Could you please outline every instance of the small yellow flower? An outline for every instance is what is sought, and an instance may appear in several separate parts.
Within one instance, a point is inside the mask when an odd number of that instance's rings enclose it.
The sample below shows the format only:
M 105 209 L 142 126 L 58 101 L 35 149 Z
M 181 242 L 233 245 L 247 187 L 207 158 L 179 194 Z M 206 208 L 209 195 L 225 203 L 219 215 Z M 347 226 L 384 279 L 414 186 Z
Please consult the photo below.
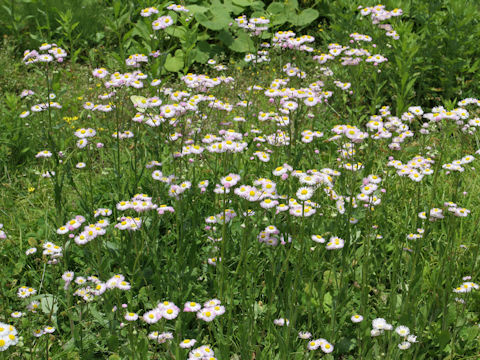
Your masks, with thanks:
M 78 98 L 77 96 L 77 100 L 82 101 L 83 100 L 83 96 L 79 96 Z
M 35 188 L 33 187 L 29 187 L 28 189 L 28 193 L 29 191 L 30 193 L 35 191 Z

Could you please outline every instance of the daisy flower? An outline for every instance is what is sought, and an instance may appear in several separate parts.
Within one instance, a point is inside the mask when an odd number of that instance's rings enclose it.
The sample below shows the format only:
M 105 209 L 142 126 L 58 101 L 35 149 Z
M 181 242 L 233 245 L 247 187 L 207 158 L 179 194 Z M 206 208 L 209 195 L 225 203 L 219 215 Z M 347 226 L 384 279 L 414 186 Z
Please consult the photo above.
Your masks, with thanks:
M 404 337 L 408 336 L 410 333 L 410 331 L 408 327 L 404 326 L 400 325 L 402 326 L 398 326 L 395 330 L 396 333 L 401 336 Z
M 43 331 L 45 333 L 51 333 L 55 332 L 56 329 L 54 327 L 48 326 L 44 328 Z
M 320 235 L 312 235 L 311 238 L 314 242 L 321 243 L 325 243 L 325 239 Z
M 153 310 L 146 312 L 142 317 L 145 322 L 149 324 L 153 324 L 157 322 L 161 319 L 161 315 L 159 314 L 157 310 Z
M 310 199 L 313 195 L 314 192 L 312 188 L 308 187 L 302 187 L 297 190 L 296 195 L 299 200 L 304 201 Z
M 216 316 L 215 312 L 210 308 L 207 308 L 203 309 L 198 312 L 197 313 L 197 318 L 198 318 L 207 322 L 209 322 L 213 321 Z
M 138 318 L 138 314 L 131 312 L 129 312 L 125 314 L 125 319 L 128 321 L 136 321 Z
M 182 341 L 179 346 L 182 348 L 189 348 L 194 346 L 196 342 L 196 340 L 194 339 L 186 339 Z
M 319 340 L 312 340 L 311 342 L 310 340 L 307 346 L 308 349 L 311 350 L 317 350 L 320 346 L 321 345 Z
M 201 309 L 201 305 L 195 302 L 186 302 L 184 306 L 184 312 L 196 312 L 200 310 Z
M 329 241 L 326 246 L 326 249 L 329 250 L 335 250 L 340 249 L 344 247 L 344 240 L 340 238 L 336 237 L 331 237 Z
M 31 255 L 36 253 L 37 251 L 37 249 L 33 247 L 26 250 L 26 255 Z
M 301 339 L 310 339 L 312 335 L 310 332 L 306 331 L 304 332 L 300 332 L 298 333 L 298 337 Z
M 178 307 L 173 304 L 172 305 L 165 307 L 161 313 L 163 318 L 168 319 L 166 320 L 171 320 L 175 319 L 178 315 L 180 310 L 179 309 Z
M 280 326 L 289 326 L 289 320 L 284 318 L 278 318 L 280 319 L 276 319 L 273 321 L 275 325 Z
M 334 350 L 334 346 L 328 342 L 325 341 L 325 342 L 321 344 L 321 350 L 325 353 L 330 353 Z
M 351 317 L 351 321 L 354 323 L 358 323 L 362 321 L 363 321 L 363 316 L 356 314 Z

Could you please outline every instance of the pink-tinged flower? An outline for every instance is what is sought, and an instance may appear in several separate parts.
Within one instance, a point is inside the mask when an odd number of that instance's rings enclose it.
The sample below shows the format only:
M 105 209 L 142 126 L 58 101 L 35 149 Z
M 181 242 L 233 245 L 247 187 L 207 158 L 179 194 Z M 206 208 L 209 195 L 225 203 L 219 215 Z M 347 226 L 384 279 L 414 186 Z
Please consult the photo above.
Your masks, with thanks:
M 312 340 L 308 342 L 307 348 L 310 350 L 316 350 L 320 347 L 321 343 L 317 338 L 316 340 Z
M 310 332 L 306 331 L 304 332 L 300 332 L 298 333 L 298 337 L 301 339 L 309 339 L 313 336 L 312 335 Z
M 225 312 L 226 311 L 224 306 L 220 305 L 216 305 L 210 308 L 213 312 L 214 312 L 216 316 L 223 315 Z
M 157 309 L 155 309 L 145 313 L 142 318 L 143 318 L 144 321 L 149 324 L 153 324 L 157 322 L 161 319 L 161 315 Z
M 156 209 L 158 213 L 158 214 L 162 215 L 166 212 L 174 213 L 173 212 L 175 211 L 173 207 L 165 205 L 161 205 Z
M 45 333 L 51 333 L 55 332 L 55 328 L 50 326 L 48 326 L 44 328 L 43 331 Z
M 182 341 L 179 346 L 182 348 L 189 348 L 194 346 L 196 342 L 196 340 L 194 339 L 186 339 Z
M 334 350 L 334 346 L 328 342 L 326 341 L 321 344 L 321 350 L 325 353 L 330 353 Z
M 118 289 L 123 290 L 125 291 L 130 290 L 131 286 L 130 283 L 127 282 L 123 280 L 118 282 L 117 287 Z
M 74 277 L 74 272 L 72 271 L 66 271 L 68 272 L 64 272 L 64 275 L 63 273 L 62 278 L 64 281 L 69 283 L 69 282 L 73 281 Z
M 168 320 L 172 320 L 176 318 L 178 315 L 180 311 L 180 309 L 172 303 L 171 305 L 164 307 L 162 311 L 161 312 L 162 317 Z
M 236 174 L 229 174 L 221 179 L 221 183 L 225 188 L 229 188 L 235 186 L 238 182 L 240 180 L 240 176 Z
M 198 318 L 207 322 L 210 322 L 214 320 L 216 316 L 215 312 L 209 308 L 205 308 L 197 312 L 197 318 Z
M 195 302 L 188 302 L 186 303 L 185 303 L 183 311 L 186 312 L 196 312 L 200 310 L 201 309 L 201 305 Z
M 129 312 L 125 314 L 125 319 L 128 321 L 136 321 L 138 318 L 138 314 L 131 312 Z
M 157 8 L 155 7 L 147 7 L 149 8 L 142 9 L 140 13 L 141 16 L 144 17 L 148 17 L 152 15 L 153 14 L 157 14 L 159 12 Z
M 155 30 L 165 29 L 166 28 L 172 25 L 173 25 L 173 19 L 169 16 L 162 16 L 160 17 L 152 23 L 152 28 Z
M 159 334 L 157 340 L 160 344 L 164 343 L 168 340 L 172 340 L 173 338 L 173 334 L 170 332 L 164 332 Z
M 106 77 L 109 73 L 105 68 L 97 68 L 92 71 L 92 75 L 95 77 L 102 79 Z
M 354 323 L 358 323 L 362 321 L 363 321 L 363 316 L 356 314 L 351 317 L 351 321 Z

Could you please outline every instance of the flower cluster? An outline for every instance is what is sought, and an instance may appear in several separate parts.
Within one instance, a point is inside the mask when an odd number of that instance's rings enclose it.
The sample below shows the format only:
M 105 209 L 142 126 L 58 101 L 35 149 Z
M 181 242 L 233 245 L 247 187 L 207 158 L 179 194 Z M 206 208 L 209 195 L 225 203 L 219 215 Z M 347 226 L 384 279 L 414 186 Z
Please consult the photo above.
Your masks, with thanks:
M 23 54 L 23 62 L 27 65 L 38 62 L 43 63 L 49 63 L 55 60 L 60 63 L 62 62 L 67 55 L 66 51 L 54 44 L 43 43 L 39 48 L 39 50 L 25 50 Z
M 14 346 L 17 345 L 18 341 L 17 331 L 15 327 L 11 325 L 1 322 L 0 323 L 0 351 L 6 351 L 10 346 Z
M 268 25 L 270 22 L 270 20 L 265 18 L 266 17 L 253 18 L 247 19 L 246 15 L 243 15 L 235 19 L 235 21 L 239 27 L 245 29 L 249 31 L 254 35 L 257 36 L 268 29 Z

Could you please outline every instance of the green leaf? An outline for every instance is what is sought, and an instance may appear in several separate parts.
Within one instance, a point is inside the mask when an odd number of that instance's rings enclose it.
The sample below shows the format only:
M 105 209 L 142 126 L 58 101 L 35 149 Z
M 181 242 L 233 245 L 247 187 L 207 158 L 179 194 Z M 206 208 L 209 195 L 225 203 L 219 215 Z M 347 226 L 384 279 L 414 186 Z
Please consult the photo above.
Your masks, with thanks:
M 339 340 L 335 345 L 337 351 L 342 354 L 343 352 L 343 354 L 347 353 L 351 351 L 355 348 L 356 344 L 356 339 L 352 338 L 350 339 L 345 337 Z
M 105 314 L 100 313 L 96 308 L 95 306 L 91 306 L 89 309 L 90 312 L 93 317 L 97 322 L 103 326 L 107 325 L 108 324 L 108 320 L 105 315 Z
M 274 14 L 284 14 L 285 12 L 285 8 L 283 4 L 282 3 L 274 2 L 267 7 L 267 12 Z
M 228 47 L 232 45 L 234 41 L 235 40 L 233 36 L 229 31 L 223 29 L 219 31 L 216 37 L 217 39 L 221 41 L 224 46 Z M 16 100 L 16 95 L 15 98 Z
M 210 49 L 208 43 L 204 42 L 201 43 L 203 44 L 207 44 L 207 46 L 198 46 L 196 50 L 195 59 L 193 59 L 197 62 L 201 63 L 205 63 L 209 60 L 210 56 Z
M 178 27 L 172 26 L 174 27 L 168 27 L 163 31 L 166 33 L 171 36 L 177 37 L 178 38 L 182 40 L 185 40 L 187 36 L 189 30 L 182 26 L 176 26 Z
M 203 26 L 208 29 L 216 31 L 227 28 L 229 24 L 233 21 L 228 14 L 229 13 L 218 11 L 220 12 L 215 12 L 215 10 L 211 8 L 212 13 L 209 17 L 203 13 L 197 13 L 194 18 Z
M 172 72 L 177 72 L 183 68 L 184 64 L 184 55 L 182 50 L 178 49 L 173 57 L 171 54 L 168 54 L 166 61 L 164 66 L 167 71 Z
M 2 5 L 2 8 L 7 12 L 10 17 L 12 13 L 10 9 L 10 8 L 4 5 Z
M 241 13 L 244 9 L 242 7 L 234 5 L 232 2 L 232 0 L 224 0 L 224 4 L 218 4 L 223 8 L 229 13 L 237 14 Z M 214 10 L 215 12 L 215 9 Z
M 254 49 L 254 45 L 252 39 L 244 32 L 240 33 L 239 34 L 239 35 L 233 42 L 229 47 L 232 50 L 236 52 L 249 52 L 254 51 L 251 49 Z
M 244 7 L 247 7 L 253 4 L 254 1 L 252 0 L 232 0 L 233 4 Z
M 323 300 L 323 306 L 325 311 L 330 311 L 332 304 L 333 299 L 331 294 L 328 292 L 326 293 L 325 294 Z
M 265 16 L 264 11 L 265 3 L 264 5 L 263 1 L 254 1 L 250 6 L 254 11 L 259 12 L 257 11 L 261 11 L 264 13 L 261 15 Z M 255 16 L 254 14 L 253 16 Z
M 298 14 L 291 16 L 289 22 L 294 25 L 297 26 L 306 26 L 310 24 L 315 20 L 318 18 L 319 14 L 317 10 L 310 8 L 304 10 Z
M 117 251 L 119 248 L 119 246 L 115 243 L 108 241 L 107 241 L 104 243 L 107 248 L 113 251 Z
M 54 317 L 56 315 L 58 308 L 58 304 L 53 295 L 49 294 L 45 294 L 40 297 L 40 306 L 43 312 L 48 315 L 51 313 Z
M 446 331 L 442 331 L 438 337 L 439 345 L 440 349 L 442 349 L 443 350 L 446 345 L 450 342 L 451 338 L 451 334 L 448 331 L 444 330 Z
M 206 7 L 195 5 L 188 5 L 188 8 L 192 14 L 204 13 L 208 11 L 208 8 Z
M 284 6 L 290 10 L 294 10 L 298 9 L 298 1 L 296 0 L 284 0 L 283 2 L 283 6 Z

